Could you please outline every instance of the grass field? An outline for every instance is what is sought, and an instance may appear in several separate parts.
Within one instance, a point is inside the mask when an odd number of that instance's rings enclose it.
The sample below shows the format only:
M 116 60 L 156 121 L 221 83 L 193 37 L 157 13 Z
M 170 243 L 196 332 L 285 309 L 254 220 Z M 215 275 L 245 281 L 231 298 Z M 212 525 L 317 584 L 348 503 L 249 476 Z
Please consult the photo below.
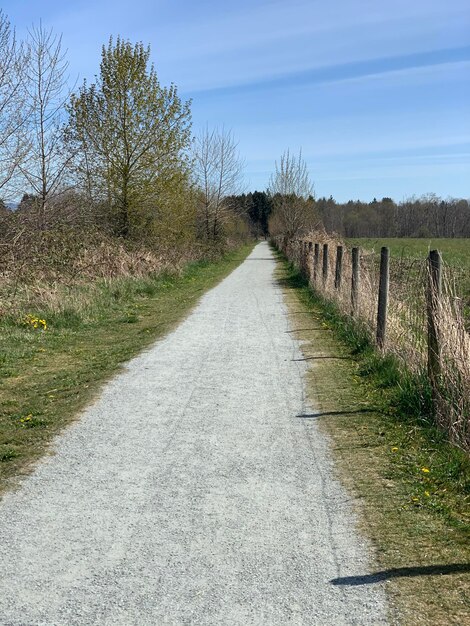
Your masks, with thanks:
M 73 298 L 80 298 L 87 306 L 64 309 L 57 314 L 46 309 L 29 311 L 29 317 L 3 316 L 0 328 L 0 492 L 12 484 L 17 477 L 30 471 L 33 462 L 47 452 L 51 439 L 65 426 L 93 399 L 102 384 L 126 361 L 152 342 L 166 333 L 189 312 L 205 291 L 214 286 L 244 260 L 254 245 L 249 245 L 218 260 L 190 264 L 181 275 L 164 275 L 142 278 L 122 278 L 100 284 L 83 285 L 69 295 L 71 305 Z
M 358 238 L 345 240 L 348 246 L 358 246 L 365 251 L 373 251 L 377 253 L 377 262 L 382 245 L 390 249 L 392 269 L 397 260 L 401 261 L 400 265 L 406 266 L 405 273 L 412 277 L 411 263 L 416 259 L 425 260 L 430 250 L 436 249 L 441 252 L 444 270 L 444 285 L 454 295 L 462 299 L 463 311 L 467 330 L 470 330 L 470 239 L 458 238 L 454 239 L 444 238 L 429 239 L 409 238 Z
M 438 249 L 442 254 L 443 260 L 447 265 L 470 268 L 470 239 L 449 239 L 441 238 L 437 239 L 399 238 L 386 238 L 382 239 L 366 238 L 360 238 L 356 239 L 346 239 L 349 246 L 359 246 L 367 250 L 374 250 L 379 253 L 381 247 L 385 246 L 390 248 L 390 252 L 393 257 L 423 258 L 428 254 L 429 250 Z

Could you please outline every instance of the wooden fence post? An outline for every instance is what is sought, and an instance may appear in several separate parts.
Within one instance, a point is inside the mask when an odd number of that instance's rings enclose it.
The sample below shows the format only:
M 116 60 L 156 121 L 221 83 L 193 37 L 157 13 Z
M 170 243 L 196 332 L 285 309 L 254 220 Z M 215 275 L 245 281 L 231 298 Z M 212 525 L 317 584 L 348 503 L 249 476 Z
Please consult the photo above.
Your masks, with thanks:
M 343 249 L 343 246 L 339 245 L 341 246 L 337 246 L 336 256 L 335 275 L 335 280 L 334 285 L 336 290 L 341 290 L 342 274 Z
M 320 256 L 320 246 L 317 242 L 314 245 L 314 250 L 313 271 L 313 281 L 315 282 L 317 281 L 319 264 Z
M 440 352 L 439 321 L 439 303 L 442 289 L 441 266 L 441 256 L 438 250 L 431 250 L 428 259 L 427 309 L 428 343 L 428 374 L 431 382 L 433 393 L 433 398 L 435 399 L 438 381 L 441 369 Z
M 326 285 L 327 280 L 328 276 L 328 244 L 323 244 L 323 256 L 322 263 L 323 261 L 322 268 L 322 277 L 323 287 L 327 286 Z
M 312 274 L 311 269 L 311 265 L 310 261 L 312 253 L 313 245 L 312 241 L 309 241 L 308 244 L 307 266 L 307 277 L 309 281 L 310 282 Z
M 377 333 L 376 337 L 378 348 L 384 349 L 386 334 L 387 310 L 388 303 L 389 281 L 389 250 L 386 246 L 381 248 L 380 271 L 380 275 L 378 301 L 377 324 Z
M 352 247 L 352 269 L 351 292 L 351 312 L 353 316 L 357 314 L 358 309 L 359 295 L 360 267 L 360 248 L 356 247 Z

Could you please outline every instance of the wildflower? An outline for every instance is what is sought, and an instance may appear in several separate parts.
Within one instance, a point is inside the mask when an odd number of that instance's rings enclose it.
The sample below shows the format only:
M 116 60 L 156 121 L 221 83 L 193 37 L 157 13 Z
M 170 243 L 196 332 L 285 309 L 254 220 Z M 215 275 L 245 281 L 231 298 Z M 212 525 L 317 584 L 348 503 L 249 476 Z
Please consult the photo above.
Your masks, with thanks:
M 391 448 L 392 453 L 393 452 L 397 452 L 398 451 L 398 447 L 395 446 Z
M 35 329 L 41 328 L 45 331 L 47 328 L 47 324 L 46 320 L 38 318 L 39 317 L 34 316 L 31 314 L 27 314 L 23 321 L 25 325 L 33 327 Z
M 422 467 L 421 470 L 424 473 L 429 473 L 430 471 L 430 469 L 426 467 Z
M 430 497 L 430 495 L 429 491 L 425 491 L 424 493 L 426 497 Z

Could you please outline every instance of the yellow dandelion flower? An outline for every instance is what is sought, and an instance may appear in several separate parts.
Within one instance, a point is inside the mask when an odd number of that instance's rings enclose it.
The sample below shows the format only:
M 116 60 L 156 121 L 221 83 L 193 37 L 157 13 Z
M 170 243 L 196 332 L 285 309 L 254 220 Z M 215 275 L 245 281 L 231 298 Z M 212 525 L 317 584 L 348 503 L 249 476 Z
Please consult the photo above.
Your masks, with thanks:
M 430 471 L 430 469 L 426 467 L 422 467 L 421 470 L 424 473 L 429 473 Z
M 392 452 L 396 452 L 398 451 L 398 447 L 392 447 L 391 450 Z

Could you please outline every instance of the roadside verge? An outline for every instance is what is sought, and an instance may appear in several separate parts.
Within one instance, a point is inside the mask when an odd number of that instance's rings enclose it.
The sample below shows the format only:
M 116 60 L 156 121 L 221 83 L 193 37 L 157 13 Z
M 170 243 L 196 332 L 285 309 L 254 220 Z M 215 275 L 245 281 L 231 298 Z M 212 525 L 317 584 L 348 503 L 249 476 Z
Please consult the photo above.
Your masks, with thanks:
M 470 568 L 468 486 L 463 476 L 470 477 L 464 457 L 453 453 L 449 446 L 436 438 L 433 442 L 418 424 L 400 421 L 390 405 L 392 396 L 387 389 L 380 388 L 366 372 L 364 366 L 347 345 L 336 338 L 333 324 L 319 300 L 315 298 L 299 272 L 278 255 L 277 277 L 284 290 L 295 335 L 301 341 L 304 355 L 310 366 L 307 377 L 307 391 L 311 405 L 318 408 L 317 420 L 330 439 L 339 477 L 356 499 L 363 532 L 370 537 L 375 547 L 380 570 L 373 575 L 340 582 L 346 585 L 370 584 L 386 578 L 392 603 L 398 610 L 403 624 L 431 625 L 440 624 L 470 625 Z
M 52 321 L 32 315 L 26 321 L 4 321 L 0 326 L 0 493 L 15 484 L 17 478 L 30 472 L 36 460 L 46 453 L 53 437 L 77 415 L 96 395 L 104 382 L 118 370 L 121 364 L 167 333 L 189 313 L 204 293 L 213 287 L 244 261 L 254 247 L 254 243 L 228 254 L 216 261 L 207 261 L 190 264 L 179 276 L 163 275 L 141 279 L 127 278 L 109 286 L 103 285 L 95 306 L 87 317 L 65 316 Z

